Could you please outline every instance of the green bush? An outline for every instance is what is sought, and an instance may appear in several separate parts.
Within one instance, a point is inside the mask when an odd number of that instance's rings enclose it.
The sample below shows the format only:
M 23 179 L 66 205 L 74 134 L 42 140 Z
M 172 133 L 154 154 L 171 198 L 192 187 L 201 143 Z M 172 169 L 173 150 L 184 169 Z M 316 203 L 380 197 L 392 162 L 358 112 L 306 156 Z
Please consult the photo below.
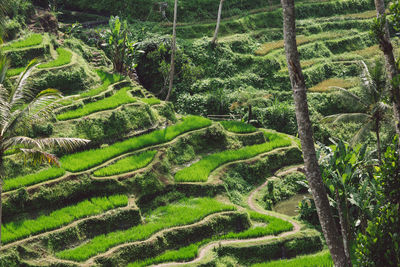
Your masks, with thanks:
M 57 115 L 57 120 L 66 120 L 78 118 L 86 116 L 91 114 L 97 112 L 104 110 L 113 109 L 121 105 L 136 102 L 136 98 L 132 97 L 129 92 L 133 88 L 127 87 L 121 89 L 116 93 L 112 96 L 98 101 L 97 102 L 89 103 L 80 108 L 73 110 Z
M 64 156 L 60 160 L 62 167 L 69 171 L 74 172 L 85 170 L 100 164 L 116 156 L 142 148 L 153 145 L 164 143 L 170 141 L 181 134 L 190 131 L 206 127 L 211 125 L 211 121 L 201 117 L 193 116 L 189 116 L 184 118 L 182 122 L 162 130 L 158 130 L 148 134 L 126 140 L 122 142 L 116 143 L 105 148 L 86 151 Z
M 60 258 L 78 261 L 83 261 L 99 253 L 107 251 L 110 248 L 123 243 L 146 239 L 156 232 L 162 229 L 180 225 L 190 224 L 200 220 L 210 214 L 222 211 L 234 210 L 235 209 L 232 205 L 223 204 L 213 199 L 201 198 L 196 199 L 186 199 L 178 202 L 178 203 L 159 208 L 147 215 L 145 219 L 146 223 L 142 225 L 137 226 L 125 231 L 120 231 L 98 236 L 94 238 L 87 243 L 69 250 L 61 251 L 55 255 Z
M 273 133 L 266 133 L 267 138 L 269 142 L 262 144 L 245 147 L 237 150 L 228 150 L 210 155 L 203 158 L 203 159 L 187 168 L 183 169 L 179 171 L 175 174 L 175 181 L 180 182 L 206 182 L 210 173 L 215 169 L 220 166 L 226 163 L 238 160 L 248 159 L 257 156 L 258 154 L 265 153 L 279 147 L 287 146 L 291 144 L 291 141 L 288 137 L 281 134 Z
M 23 187 L 36 184 L 53 179 L 60 177 L 65 174 L 65 170 L 61 168 L 53 167 L 36 173 L 9 179 L 4 180 L 4 188 L 3 188 L 5 192 L 8 191 L 17 189 Z
M 107 176 L 111 176 L 129 172 L 146 167 L 150 163 L 152 162 L 157 152 L 153 150 L 152 151 L 148 151 L 135 155 L 124 158 L 108 166 L 95 171 L 93 174 L 95 176 L 102 177 Z
M 243 122 L 235 121 L 222 121 L 220 122 L 225 129 L 231 132 L 238 133 L 251 133 L 257 131 L 257 129 L 253 126 Z
M 2 243 L 8 243 L 32 235 L 58 228 L 71 222 L 88 216 L 99 214 L 111 209 L 128 205 L 128 199 L 124 194 L 100 198 L 94 198 L 84 201 L 73 206 L 66 207 L 52 212 L 48 215 L 42 215 L 34 219 L 26 219 L 15 222 L 6 223 L 3 227 Z
M 69 51 L 63 48 L 59 47 L 58 49 L 57 47 L 58 58 L 54 60 L 47 63 L 40 64 L 38 67 L 40 69 L 57 67 L 69 64 L 71 61 L 72 57 L 72 53 Z

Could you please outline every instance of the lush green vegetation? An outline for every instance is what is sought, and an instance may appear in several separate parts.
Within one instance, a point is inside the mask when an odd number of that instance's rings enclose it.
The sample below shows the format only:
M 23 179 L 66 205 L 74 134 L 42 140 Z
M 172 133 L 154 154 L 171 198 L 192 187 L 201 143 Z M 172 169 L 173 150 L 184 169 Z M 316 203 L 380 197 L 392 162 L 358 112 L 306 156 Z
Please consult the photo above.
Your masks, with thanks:
M 81 99 L 82 98 L 89 97 L 97 95 L 107 90 L 109 86 L 113 84 L 123 80 L 124 76 L 115 73 L 115 74 L 110 73 L 100 70 L 98 70 L 96 71 L 102 82 L 102 85 L 96 88 L 87 91 L 80 94 Z
M 46 68 L 50 68 L 57 67 L 69 64 L 71 61 L 72 57 L 72 53 L 68 50 L 65 49 L 61 47 L 60 47 L 56 50 L 58 54 L 57 60 L 56 58 L 55 60 L 45 63 L 39 65 L 38 68 L 42 69 Z
M 95 102 L 89 103 L 80 108 L 63 113 L 58 115 L 57 118 L 59 120 L 66 120 L 78 118 L 89 115 L 93 113 L 118 107 L 121 105 L 136 102 L 136 98 L 132 97 L 129 91 L 133 90 L 129 86 L 121 89 L 116 93 L 112 96 Z
M 65 170 L 61 168 L 53 167 L 52 168 L 46 169 L 42 171 L 35 173 L 4 180 L 4 191 L 8 191 L 17 189 L 26 186 L 37 184 L 41 182 L 47 181 L 52 179 L 57 178 L 65 174 Z
M 125 231 L 119 231 L 95 237 L 87 243 L 69 250 L 61 251 L 55 255 L 60 258 L 78 261 L 83 261 L 99 253 L 107 251 L 111 247 L 124 243 L 147 239 L 156 232 L 166 228 L 193 223 L 200 220 L 210 214 L 222 211 L 234 210 L 235 209 L 232 205 L 224 204 L 213 199 L 207 198 L 196 198 L 194 199 L 185 199 L 175 204 L 171 204 L 167 206 L 158 208 L 146 216 L 146 223 L 142 225 L 137 226 Z
M 257 129 L 257 128 L 249 124 L 239 121 L 220 121 L 221 125 L 227 130 L 231 132 L 238 133 L 251 133 L 256 131 Z
M 134 151 L 138 149 L 167 142 L 186 132 L 206 127 L 211 125 L 211 121 L 202 117 L 194 116 L 188 116 L 183 119 L 183 121 L 172 126 L 166 128 L 162 130 L 158 130 L 148 134 L 132 138 L 125 141 L 116 143 L 105 148 L 97 149 L 76 153 L 71 155 L 67 155 L 61 158 L 62 167 L 69 171 L 76 172 L 85 170 L 98 165 L 112 158 L 128 152 Z
M 40 34 L 32 34 L 25 39 L 17 41 L 7 44 L 2 47 L 2 50 L 5 51 L 23 48 L 35 46 L 41 44 L 43 41 L 43 36 Z
M 21 67 L 19 68 L 9 69 L 7 72 L 7 77 L 10 77 L 18 75 L 22 73 L 25 69 L 25 67 Z
M 267 263 L 255 264 L 251 266 L 253 267 L 304 267 L 315 266 L 322 267 L 322 266 L 326 267 L 333 266 L 333 262 L 331 257 L 329 251 L 325 251 L 312 255 L 310 255 L 300 256 L 293 259 L 287 259 L 283 260 L 273 261 Z
M 141 98 L 140 100 L 145 103 L 149 105 L 152 105 L 159 104 L 162 102 L 159 99 L 155 98 Z
M 276 235 L 283 232 L 288 231 L 293 229 L 293 225 L 283 220 L 271 216 L 265 215 L 251 211 L 249 212 L 250 218 L 254 221 L 264 223 L 267 225 L 263 226 L 256 226 L 239 233 L 231 233 L 211 239 L 206 239 L 194 244 L 174 250 L 170 250 L 165 252 L 154 258 L 151 258 L 144 261 L 138 261 L 133 263 L 128 266 L 131 267 L 137 267 L 146 266 L 157 263 L 177 261 L 179 262 L 186 261 L 193 259 L 198 255 L 198 251 L 200 247 L 210 242 L 218 240 L 229 239 L 245 239 L 264 236 L 269 235 Z
M 128 172 L 136 170 L 145 167 L 152 162 L 157 152 L 158 151 L 151 150 L 135 155 L 124 158 L 106 167 L 99 169 L 92 174 L 99 177 L 110 176 Z
M 187 168 L 182 169 L 175 174 L 175 180 L 178 182 L 206 182 L 211 172 L 218 167 L 226 163 L 238 160 L 242 160 L 251 158 L 256 156 L 260 154 L 268 152 L 276 148 L 281 147 L 287 146 L 291 144 L 291 140 L 285 135 L 280 134 L 276 133 L 266 133 L 266 137 L 270 141 L 263 144 L 256 145 L 244 147 L 240 149 L 236 150 L 227 150 L 204 157 L 204 158 Z
M 7 223 L 4 226 L 2 237 L 2 242 L 7 243 L 35 234 L 54 229 L 67 224 L 75 220 L 105 212 L 105 211 L 119 207 L 126 206 L 128 202 L 127 196 L 123 195 L 112 196 L 99 198 L 94 198 L 84 201 L 72 206 L 70 206 L 54 211 L 47 215 L 42 215 L 35 219 L 27 219 L 16 222 Z

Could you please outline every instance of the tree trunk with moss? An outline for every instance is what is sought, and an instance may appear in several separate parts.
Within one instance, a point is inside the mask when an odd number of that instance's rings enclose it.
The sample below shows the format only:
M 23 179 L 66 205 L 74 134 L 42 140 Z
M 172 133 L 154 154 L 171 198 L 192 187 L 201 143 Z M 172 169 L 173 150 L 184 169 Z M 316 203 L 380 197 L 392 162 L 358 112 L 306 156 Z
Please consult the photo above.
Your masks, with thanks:
M 335 266 L 348 266 L 346 259 L 343 243 L 338 231 L 332 215 L 327 195 L 320 171 L 316 154 L 313 137 L 312 127 L 310 119 L 307 98 L 307 91 L 303 74 L 301 69 L 299 55 L 296 42 L 295 11 L 294 0 L 281 0 L 283 9 L 284 29 L 284 38 L 287 61 L 294 99 L 296 116 L 298 127 L 299 135 L 301 142 L 307 178 L 313 197 L 316 207 L 320 223 Z
M 175 64 L 176 44 L 176 34 L 177 14 L 177 10 L 178 0 L 175 0 L 174 7 L 174 12 L 173 31 L 172 41 L 171 50 L 171 67 L 170 71 L 169 88 L 165 101 L 168 101 L 170 97 L 172 90 L 173 86 L 173 82 L 175 70 Z
M 378 36 L 379 46 L 383 53 L 384 53 L 385 63 L 389 80 L 391 81 L 399 75 L 399 71 L 396 65 L 396 60 L 393 51 L 393 47 L 391 43 L 388 25 L 386 21 L 384 27 L 384 32 Z M 391 95 L 393 106 L 395 124 L 396 132 L 400 139 L 400 84 L 395 84 L 389 83 L 391 91 Z M 381 17 L 385 15 L 385 5 L 384 0 L 375 0 L 375 5 L 378 17 Z M 400 154 L 400 143 L 398 149 Z
M 3 158 L 3 153 L 0 153 L 0 248 L 2 244 L 1 242 L 2 224 L 2 194 L 3 184 L 3 180 L 5 177 L 4 167 Z

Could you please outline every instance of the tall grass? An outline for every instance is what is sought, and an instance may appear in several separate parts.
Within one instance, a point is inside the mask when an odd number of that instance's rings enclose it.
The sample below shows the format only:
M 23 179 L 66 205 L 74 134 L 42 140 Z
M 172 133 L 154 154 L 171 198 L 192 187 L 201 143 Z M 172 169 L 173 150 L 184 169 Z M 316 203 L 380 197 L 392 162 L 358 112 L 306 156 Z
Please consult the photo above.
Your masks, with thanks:
M 43 41 L 43 36 L 40 34 L 32 34 L 25 39 L 17 41 L 7 44 L 1 48 L 5 51 L 23 48 L 35 46 L 41 44 Z
M 60 161 L 62 167 L 69 171 L 74 172 L 82 171 L 98 165 L 117 156 L 146 147 L 163 143 L 170 141 L 176 137 L 186 132 L 206 127 L 211 125 L 211 121 L 205 118 L 197 116 L 188 116 L 183 119 L 183 121 L 174 125 L 161 130 L 154 131 L 154 132 L 113 144 L 105 148 L 95 149 L 64 156 Z
M 138 261 L 130 264 L 128 267 L 140 267 L 165 262 L 178 262 L 189 261 L 197 257 L 199 248 L 204 245 L 213 241 L 227 239 L 245 239 L 269 235 L 277 235 L 282 232 L 289 231 L 293 229 L 293 225 L 285 221 L 278 218 L 265 215 L 250 211 L 249 213 L 251 220 L 267 224 L 263 226 L 258 226 L 251 228 L 239 233 L 231 233 L 221 236 L 216 236 L 211 239 L 205 239 L 197 243 L 192 244 L 188 246 L 180 248 L 177 250 L 171 250 L 167 251 L 156 257 L 152 258 L 142 261 Z
M 175 174 L 175 181 L 180 182 L 206 182 L 211 172 L 220 166 L 226 163 L 234 161 L 248 159 L 256 156 L 260 154 L 268 152 L 276 148 L 281 147 L 287 146 L 291 144 L 291 140 L 286 136 L 281 134 L 275 133 L 268 133 L 267 137 L 270 141 L 265 143 L 244 147 L 240 149 L 236 150 L 228 150 L 210 155 L 205 157 L 199 161 L 187 168 L 182 169 Z
M 115 175 L 132 171 L 140 169 L 145 167 L 151 162 L 152 162 L 157 152 L 153 150 L 151 151 L 147 151 L 139 154 L 124 158 L 106 167 L 100 169 L 94 172 L 94 176 L 100 177 L 109 176 Z
M 289 259 L 273 261 L 267 263 L 255 264 L 251 266 L 253 267 L 327 267 L 334 266 L 333 263 L 331 256 L 329 252 L 329 251 L 326 250 L 312 255 L 299 256 L 293 259 Z
M 72 58 L 72 53 L 69 51 L 63 48 L 59 47 L 56 51 L 57 51 L 58 55 L 57 59 L 54 60 L 46 63 L 41 64 L 37 67 L 40 69 L 57 67 L 66 65 L 70 63 Z
M 228 131 L 236 133 L 252 133 L 258 130 L 257 129 L 257 128 L 252 125 L 239 121 L 220 121 L 221 125 Z
M 117 74 L 108 73 L 104 71 L 100 70 L 96 71 L 102 82 L 102 85 L 98 87 L 85 92 L 80 95 L 81 98 L 89 97 L 97 95 L 107 90 L 109 86 L 113 84 L 123 80 L 124 76 Z
M 118 92 L 111 96 L 103 99 L 96 102 L 89 103 L 80 108 L 63 113 L 58 115 L 57 118 L 59 120 L 66 120 L 78 118 L 89 115 L 93 113 L 118 107 L 121 105 L 136 102 L 136 98 L 132 97 L 129 92 L 133 89 L 129 87 L 126 87 L 119 90 Z
M 106 251 L 110 248 L 123 243 L 147 239 L 156 232 L 166 228 L 177 226 L 190 224 L 200 220 L 210 214 L 223 211 L 236 210 L 233 206 L 222 203 L 210 198 L 197 198 L 193 199 L 185 199 L 173 204 L 156 209 L 146 216 L 146 224 L 136 226 L 124 231 L 118 231 L 98 236 L 83 245 L 67 250 L 62 251 L 56 254 L 57 257 L 64 259 L 79 261 L 84 261 L 98 254 Z
M 7 243 L 27 237 L 31 235 L 36 234 L 58 228 L 75 220 L 90 216 L 96 215 L 115 208 L 125 206 L 128 204 L 128 198 L 124 195 L 117 195 L 113 196 L 98 198 L 93 198 L 89 200 L 86 200 L 75 205 L 66 207 L 52 212 L 48 215 L 43 215 L 35 219 L 25 219 L 20 221 L 8 223 L 4 225 L 2 237 L 2 242 Z
M 26 186 L 37 184 L 41 182 L 50 180 L 56 178 L 60 177 L 65 174 L 65 170 L 61 168 L 52 167 L 41 171 L 36 173 L 30 174 L 23 176 L 19 176 L 15 178 L 9 179 L 5 179 L 4 182 L 4 191 L 8 191 L 17 189 Z

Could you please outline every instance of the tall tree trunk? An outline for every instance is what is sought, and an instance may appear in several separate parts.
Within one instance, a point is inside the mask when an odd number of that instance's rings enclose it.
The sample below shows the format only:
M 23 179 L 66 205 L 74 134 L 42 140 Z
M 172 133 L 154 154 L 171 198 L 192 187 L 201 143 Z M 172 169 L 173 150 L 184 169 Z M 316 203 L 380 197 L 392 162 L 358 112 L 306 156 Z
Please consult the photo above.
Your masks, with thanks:
M 219 29 L 220 25 L 222 10 L 224 0 L 221 0 L 220 3 L 218 13 L 217 22 L 215 31 L 214 36 L 211 42 L 213 44 L 211 45 L 216 45 L 218 36 Z
M 375 127 L 377 142 L 377 152 L 379 164 L 383 163 L 382 162 L 381 157 L 381 149 L 380 132 L 380 127 L 379 120 L 376 120 L 375 125 L 376 123 Z
M 338 211 L 342 237 L 343 241 L 344 249 L 348 266 L 352 266 L 351 262 L 349 246 L 349 237 L 347 220 L 346 219 L 343 211 L 339 193 L 338 188 L 335 188 L 335 194 L 337 206 Z M 345 200 L 346 202 L 346 197 Z
M 177 14 L 177 10 L 178 0 L 175 0 L 174 7 L 174 14 L 173 29 L 172 44 L 171 51 L 172 49 L 171 60 L 171 68 L 170 73 L 169 88 L 165 101 L 168 101 L 170 97 L 172 90 L 173 86 L 173 82 L 175 69 L 175 64 L 176 44 L 176 32 Z
M 316 155 L 311 122 L 309 116 L 306 87 L 300 64 L 299 55 L 296 42 L 295 11 L 294 0 L 281 0 L 283 9 L 284 27 L 284 38 L 287 61 L 294 99 L 296 116 L 306 170 L 307 179 L 310 186 L 320 222 L 326 241 L 333 259 L 335 266 L 348 266 L 344 250 L 343 242 L 340 237 L 334 220 L 331 212 L 329 203 L 321 175 Z
M 1 241 L 2 223 L 2 194 L 3 184 L 3 180 L 5 176 L 4 167 L 3 159 L 3 155 L 4 154 L 0 153 L 0 247 L 2 246 Z
M 384 35 L 379 37 L 379 45 L 384 54 L 385 62 L 386 67 L 389 80 L 392 81 L 399 73 L 393 51 L 393 47 L 391 43 L 388 25 L 386 21 L 384 29 Z M 394 86 L 389 82 L 391 94 L 393 105 L 394 116 L 396 132 L 400 139 L 400 89 L 398 84 Z M 383 16 L 385 13 L 385 5 L 384 0 L 374 0 L 377 13 L 377 16 Z M 400 142 L 398 148 L 400 154 Z

